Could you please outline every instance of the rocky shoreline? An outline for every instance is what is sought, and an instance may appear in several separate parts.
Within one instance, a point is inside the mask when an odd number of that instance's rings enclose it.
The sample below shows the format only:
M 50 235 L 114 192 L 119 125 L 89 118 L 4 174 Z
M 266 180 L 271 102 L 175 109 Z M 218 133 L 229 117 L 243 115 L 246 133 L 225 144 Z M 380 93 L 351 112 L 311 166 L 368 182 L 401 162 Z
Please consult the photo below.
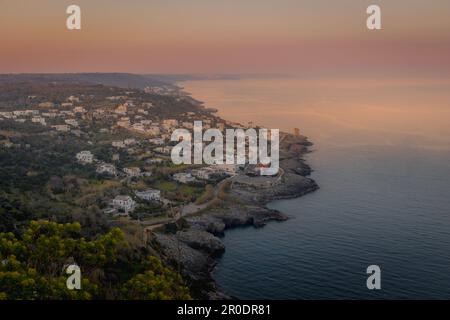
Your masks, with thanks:
M 262 227 L 269 221 L 284 221 L 288 219 L 286 215 L 278 211 L 267 208 L 267 203 L 276 200 L 300 197 L 319 188 L 315 181 L 307 177 L 311 174 L 311 169 L 302 158 L 312 144 L 304 137 L 285 134 L 280 141 L 280 168 L 281 174 L 277 177 L 255 177 L 247 179 L 244 175 L 230 178 L 229 187 L 226 197 L 221 201 L 220 205 L 210 208 L 199 214 L 184 218 L 184 226 L 175 232 L 169 232 L 159 231 L 154 233 L 152 241 L 160 250 L 163 260 L 168 264 L 178 269 L 186 278 L 195 298 L 202 299 L 225 299 L 230 297 L 219 291 L 210 273 L 217 263 L 216 259 L 225 252 L 225 247 L 220 239 L 227 229 L 247 226 Z

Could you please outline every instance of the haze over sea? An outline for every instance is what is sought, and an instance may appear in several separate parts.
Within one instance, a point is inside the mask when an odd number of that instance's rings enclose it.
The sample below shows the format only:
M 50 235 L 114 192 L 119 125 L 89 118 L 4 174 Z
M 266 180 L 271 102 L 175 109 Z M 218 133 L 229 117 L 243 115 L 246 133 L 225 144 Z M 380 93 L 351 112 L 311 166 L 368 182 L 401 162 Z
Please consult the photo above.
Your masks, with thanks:
M 273 202 L 269 206 L 290 215 L 290 220 L 279 223 L 273 222 L 260 229 L 248 228 L 228 230 L 223 240 L 227 248 L 213 274 L 221 289 L 229 294 L 242 299 L 361 299 L 384 298 L 411 299 L 427 298 L 450 299 L 450 80 L 427 79 L 262 79 L 191 81 L 182 83 L 186 90 L 209 106 L 218 108 L 220 116 L 226 119 L 246 123 L 250 121 L 272 128 L 278 128 L 291 132 L 295 126 L 315 144 L 306 158 L 314 170 L 312 176 L 322 188 L 318 191 L 300 198 Z M 366 287 L 366 268 L 373 264 L 380 265 L 382 272 L 382 291 L 369 291 Z

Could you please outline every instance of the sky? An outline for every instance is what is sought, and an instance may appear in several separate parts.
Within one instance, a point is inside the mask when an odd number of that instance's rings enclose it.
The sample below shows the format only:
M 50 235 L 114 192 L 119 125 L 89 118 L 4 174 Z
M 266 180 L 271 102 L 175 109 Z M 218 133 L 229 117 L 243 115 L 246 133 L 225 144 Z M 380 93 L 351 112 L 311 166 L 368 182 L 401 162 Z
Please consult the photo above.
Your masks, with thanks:
M 214 0 L 39 0 L 0 0 L 0 73 L 41 72 L 124 72 L 147 73 L 278 73 L 301 74 L 337 74 L 341 75 L 362 73 L 432 75 L 450 75 L 450 0 Z M 370 31 L 366 28 L 366 8 L 371 4 L 380 5 L 382 12 L 382 30 Z M 66 7 L 72 4 L 80 5 L 82 16 L 82 30 L 66 30 Z

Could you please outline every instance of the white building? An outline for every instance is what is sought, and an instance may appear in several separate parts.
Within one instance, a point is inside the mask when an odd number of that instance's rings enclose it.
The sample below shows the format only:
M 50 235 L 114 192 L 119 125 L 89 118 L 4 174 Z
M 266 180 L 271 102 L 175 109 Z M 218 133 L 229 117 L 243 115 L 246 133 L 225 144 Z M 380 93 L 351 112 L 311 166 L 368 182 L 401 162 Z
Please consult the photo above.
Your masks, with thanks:
M 105 163 L 100 165 L 99 165 L 96 170 L 97 173 L 102 174 L 116 175 L 117 171 L 115 166 L 111 164 Z
M 78 127 L 78 121 L 75 119 L 67 119 L 66 118 L 65 123 L 74 127 Z
M 77 97 L 72 95 L 70 96 L 65 100 L 72 102 L 78 102 L 81 100 Z
M 154 189 L 146 189 L 148 190 L 140 191 L 135 191 L 135 195 L 141 199 L 149 201 L 159 201 L 161 198 L 161 194 L 160 190 Z
M 148 164 L 159 164 L 164 162 L 164 160 L 160 158 L 149 158 L 151 159 L 147 159 L 145 162 Z
M 132 129 L 143 133 L 146 133 L 146 130 L 143 124 L 139 123 L 135 123 L 132 125 Z
M 127 146 L 134 145 L 137 143 L 135 139 L 133 138 L 128 138 L 124 140 L 124 144 Z
M 4 112 L 0 112 L 0 116 L 1 116 L 8 119 L 8 118 L 12 118 L 13 116 L 13 112 L 10 112 L 6 111 Z
M 174 119 L 167 119 L 163 121 L 163 124 L 166 124 L 172 126 L 177 126 L 178 124 L 178 120 Z
M 32 117 L 31 121 L 34 123 L 39 123 L 43 125 L 47 125 L 46 124 L 45 118 L 38 116 L 34 117 Z
M 27 114 L 26 110 L 18 110 L 11 112 L 14 114 L 12 115 L 19 116 L 26 116 Z
M 129 168 L 124 168 L 123 171 L 130 177 L 137 177 L 141 175 L 141 171 L 140 168 L 136 167 L 127 167 Z
M 93 154 L 89 151 L 82 151 L 76 154 L 76 159 L 80 162 L 84 164 L 88 164 L 93 162 L 94 158 Z
M 165 139 L 159 138 L 152 138 L 147 141 L 150 143 L 156 145 L 163 145 L 165 141 L 163 140 Z
M 210 168 L 212 168 L 216 171 L 225 173 L 231 176 L 232 176 L 236 175 L 240 167 L 234 164 L 215 164 L 215 165 Z
M 209 168 L 202 168 L 200 169 L 192 170 L 192 175 L 197 178 L 203 180 L 207 180 L 211 179 L 211 177 L 215 172 Z
M 197 180 L 189 173 L 176 173 L 173 175 L 173 179 L 178 182 L 183 183 L 187 183 L 194 182 Z
M 57 131 L 64 132 L 68 132 L 70 131 L 70 127 L 67 125 L 53 125 L 52 127 Z
M 27 109 L 29 110 L 25 110 L 26 115 L 30 116 L 33 115 L 39 115 L 39 111 L 37 110 L 33 110 Z
M 78 106 L 74 108 L 73 111 L 75 113 L 85 113 L 86 111 L 86 109 L 82 106 Z
M 43 112 L 42 115 L 43 117 L 52 118 L 56 118 L 58 114 L 54 112 Z
M 124 148 L 125 146 L 124 142 L 122 141 L 112 141 L 112 146 L 118 148 Z
M 113 199 L 113 206 L 118 209 L 122 210 L 126 213 L 127 213 L 134 210 L 135 205 L 135 201 L 129 196 L 119 195 Z
M 74 116 L 74 113 L 71 111 L 67 110 L 64 110 L 60 111 L 61 114 L 67 116 Z

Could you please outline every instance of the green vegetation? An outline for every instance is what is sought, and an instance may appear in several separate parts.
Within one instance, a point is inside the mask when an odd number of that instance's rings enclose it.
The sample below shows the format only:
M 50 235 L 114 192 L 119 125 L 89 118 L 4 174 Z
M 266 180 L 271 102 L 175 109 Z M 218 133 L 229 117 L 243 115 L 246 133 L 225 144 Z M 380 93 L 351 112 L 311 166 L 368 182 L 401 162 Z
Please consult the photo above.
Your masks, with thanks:
M 123 232 L 117 228 L 111 230 L 107 233 L 92 240 L 85 239 L 81 234 L 81 228 L 79 223 L 60 224 L 46 221 L 32 221 L 24 231 L 17 235 L 10 232 L 0 232 L 0 298 L 5 299 L 110 299 L 114 298 L 125 299 L 190 299 L 189 291 L 183 283 L 181 276 L 168 268 L 163 266 L 158 258 L 153 256 L 147 257 L 143 255 L 125 240 Z M 81 268 L 82 274 L 81 290 L 69 290 L 66 285 L 67 277 L 64 268 L 70 264 L 76 264 Z
M 182 280 L 179 274 L 176 273 L 161 264 L 160 260 L 154 257 L 150 257 L 148 263 L 147 270 L 143 273 L 137 275 L 125 283 L 121 289 L 120 294 L 121 292 L 120 298 L 125 299 L 154 300 L 167 300 L 174 299 L 183 300 L 190 299 L 189 290 L 185 287 L 178 285 Z
M 153 187 L 160 190 L 164 192 L 172 192 L 176 190 L 177 190 L 177 183 L 173 181 L 167 181 L 161 180 L 154 183 Z
M 196 203 L 197 204 L 203 204 L 213 199 L 214 197 L 214 187 L 211 185 L 206 185 L 205 190 L 202 195 L 197 198 Z

